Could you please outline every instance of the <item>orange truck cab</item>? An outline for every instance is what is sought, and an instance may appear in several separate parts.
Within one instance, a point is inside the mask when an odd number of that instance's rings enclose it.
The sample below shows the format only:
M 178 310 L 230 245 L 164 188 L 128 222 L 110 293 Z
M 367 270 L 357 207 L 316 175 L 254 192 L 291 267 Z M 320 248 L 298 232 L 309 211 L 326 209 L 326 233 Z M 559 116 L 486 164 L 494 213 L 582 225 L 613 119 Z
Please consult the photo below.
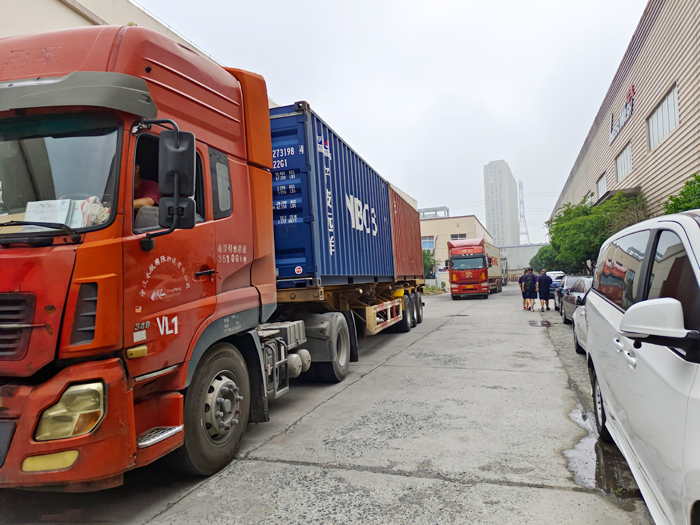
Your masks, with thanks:
M 272 159 L 267 91 L 261 76 L 219 66 L 168 38 L 144 28 L 101 26 L 0 39 L 0 378 L 0 487 L 40 487 L 73 491 L 96 490 L 121 484 L 124 471 L 149 463 L 167 453 L 176 467 L 202 476 L 218 471 L 234 457 L 248 421 L 268 421 L 267 402 L 288 390 L 288 380 L 309 367 L 302 321 L 264 325 L 276 307 L 271 175 Z
M 499 248 L 487 242 L 482 238 L 452 240 L 447 243 L 450 257 L 445 263 L 449 271 L 450 290 L 452 299 L 469 296 L 479 296 L 487 299 L 489 294 L 501 292 L 503 284 L 503 275 L 499 265 L 501 258 Z

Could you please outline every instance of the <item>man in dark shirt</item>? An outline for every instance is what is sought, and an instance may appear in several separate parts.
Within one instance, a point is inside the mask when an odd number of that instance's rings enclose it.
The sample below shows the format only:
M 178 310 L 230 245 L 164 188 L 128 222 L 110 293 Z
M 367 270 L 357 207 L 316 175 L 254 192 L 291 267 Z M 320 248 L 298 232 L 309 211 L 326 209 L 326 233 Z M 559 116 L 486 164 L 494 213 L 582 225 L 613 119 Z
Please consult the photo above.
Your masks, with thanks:
M 533 272 L 532 268 L 526 268 L 524 274 L 520 277 L 519 282 L 523 299 L 523 310 L 533 310 L 536 297 L 537 299 L 537 277 Z
M 542 269 L 541 274 L 538 279 L 538 289 L 541 306 L 541 310 L 543 311 L 546 305 L 546 310 L 550 310 L 549 302 L 550 296 L 550 287 L 552 283 L 552 279 L 546 273 L 546 269 Z

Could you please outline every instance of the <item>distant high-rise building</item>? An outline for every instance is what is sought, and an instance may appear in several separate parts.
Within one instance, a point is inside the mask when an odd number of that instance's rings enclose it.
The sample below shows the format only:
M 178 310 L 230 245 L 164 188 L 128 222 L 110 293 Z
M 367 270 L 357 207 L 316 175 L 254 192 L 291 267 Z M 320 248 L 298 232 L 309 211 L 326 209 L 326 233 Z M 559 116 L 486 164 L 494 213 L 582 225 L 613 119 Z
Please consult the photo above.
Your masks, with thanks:
M 497 246 L 514 246 L 520 244 L 520 232 L 518 186 L 507 163 L 503 160 L 490 161 L 484 168 L 484 185 L 486 212 L 486 222 L 487 228 L 492 235 Z

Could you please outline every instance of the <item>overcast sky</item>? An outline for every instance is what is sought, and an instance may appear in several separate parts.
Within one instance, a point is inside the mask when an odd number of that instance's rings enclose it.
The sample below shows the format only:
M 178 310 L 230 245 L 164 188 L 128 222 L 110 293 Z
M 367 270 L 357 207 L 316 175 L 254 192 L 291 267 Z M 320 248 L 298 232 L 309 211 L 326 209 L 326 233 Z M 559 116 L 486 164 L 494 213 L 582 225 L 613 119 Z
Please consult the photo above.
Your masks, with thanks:
M 444 0 L 440 1 L 392 0 L 313 1 L 307 0 L 136 0 L 142 6 L 224 65 L 256 71 L 266 78 L 269 96 L 283 106 L 303 99 L 380 174 L 418 200 L 420 207 L 449 206 L 451 216 L 474 214 L 485 224 L 483 166 L 492 160 L 505 159 L 517 180 L 524 182 L 526 215 L 531 243 L 544 242 L 544 227 L 647 3 L 647 0 Z

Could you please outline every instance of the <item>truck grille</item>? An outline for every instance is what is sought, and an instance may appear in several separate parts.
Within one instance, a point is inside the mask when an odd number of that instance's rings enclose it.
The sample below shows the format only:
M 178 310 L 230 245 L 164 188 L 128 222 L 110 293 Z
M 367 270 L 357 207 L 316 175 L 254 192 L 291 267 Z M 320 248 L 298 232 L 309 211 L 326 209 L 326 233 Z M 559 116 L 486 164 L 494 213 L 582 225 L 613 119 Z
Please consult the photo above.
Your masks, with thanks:
M 36 297 L 32 294 L 0 293 L 0 360 L 21 360 L 27 352 L 31 331 L 31 324 L 33 320 Z

